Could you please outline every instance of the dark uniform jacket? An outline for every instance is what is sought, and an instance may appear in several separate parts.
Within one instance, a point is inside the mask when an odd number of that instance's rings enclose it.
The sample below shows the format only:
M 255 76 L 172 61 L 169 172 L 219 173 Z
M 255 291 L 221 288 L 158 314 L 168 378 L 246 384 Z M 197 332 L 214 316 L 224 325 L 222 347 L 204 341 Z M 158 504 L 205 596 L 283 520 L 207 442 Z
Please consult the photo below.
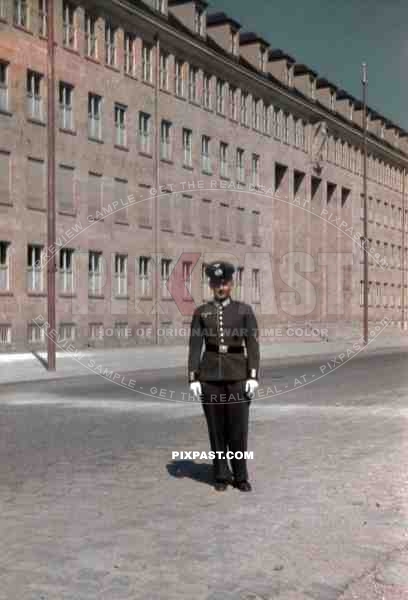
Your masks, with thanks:
M 241 381 L 249 378 L 258 379 L 259 369 L 259 352 L 258 327 L 255 315 L 250 305 L 227 298 L 221 302 L 215 300 L 204 304 L 197 308 L 192 319 L 188 362 L 189 382 L 200 381 Z

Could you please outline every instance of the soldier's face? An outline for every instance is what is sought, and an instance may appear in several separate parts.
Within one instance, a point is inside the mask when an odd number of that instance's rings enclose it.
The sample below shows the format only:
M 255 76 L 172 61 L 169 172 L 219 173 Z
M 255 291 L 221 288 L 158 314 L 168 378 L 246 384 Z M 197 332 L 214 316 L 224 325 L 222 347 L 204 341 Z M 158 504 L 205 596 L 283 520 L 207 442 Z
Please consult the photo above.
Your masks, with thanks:
M 231 282 L 226 282 L 218 284 L 213 284 L 212 287 L 215 299 L 219 299 L 220 300 L 225 298 L 229 296 L 231 293 L 233 286 L 233 281 L 229 281 Z

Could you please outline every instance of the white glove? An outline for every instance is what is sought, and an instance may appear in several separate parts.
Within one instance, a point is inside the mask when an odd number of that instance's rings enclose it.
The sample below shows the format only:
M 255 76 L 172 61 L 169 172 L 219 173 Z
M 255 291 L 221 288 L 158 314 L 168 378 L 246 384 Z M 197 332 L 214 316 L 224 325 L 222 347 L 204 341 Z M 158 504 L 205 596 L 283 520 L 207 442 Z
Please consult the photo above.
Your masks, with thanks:
M 202 390 L 201 383 L 198 381 L 194 382 L 193 381 L 190 385 L 190 391 L 193 395 L 197 401 L 199 399 L 202 393 Z
M 254 398 L 255 394 L 255 390 L 258 388 L 259 384 L 255 379 L 250 379 L 246 381 L 245 390 L 245 391 L 247 395 L 250 399 Z

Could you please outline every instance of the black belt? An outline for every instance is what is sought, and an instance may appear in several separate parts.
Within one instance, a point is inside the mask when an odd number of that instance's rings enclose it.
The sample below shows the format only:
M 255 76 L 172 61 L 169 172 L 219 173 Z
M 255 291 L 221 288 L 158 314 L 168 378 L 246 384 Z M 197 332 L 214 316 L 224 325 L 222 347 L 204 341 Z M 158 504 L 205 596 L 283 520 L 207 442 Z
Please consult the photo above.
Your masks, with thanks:
M 244 353 L 244 347 L 242 346 L 235 346 L 219 345 L 221 346 L 209 344 L 206 347 L 206 351 L 212 352 L 216 352 L 222 354 L 230 354 L 228 353 L 240 354 Z

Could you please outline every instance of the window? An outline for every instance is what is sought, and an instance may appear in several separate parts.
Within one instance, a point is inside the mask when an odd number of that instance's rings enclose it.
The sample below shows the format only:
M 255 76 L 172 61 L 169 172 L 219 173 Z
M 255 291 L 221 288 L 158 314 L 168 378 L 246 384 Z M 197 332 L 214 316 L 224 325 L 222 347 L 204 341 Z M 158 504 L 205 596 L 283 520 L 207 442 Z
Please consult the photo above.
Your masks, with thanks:
M 125 73 L 129 75 L 134 76 L 135 72 L 135 39 L 133 35 L 125 32 L 124 43 L 124 69 Z
M 220 173 L 222 177 L 227 177 L 229 176 L 228 167 L 228 144 L 221 142 L 220 145 Z
M 295 124 L 295 145 L 297 148 L 304 149 L 305 147 L 305 139 L 304 124 L 302 120 L 303 119 L 298 119 Z
M 142 297 L 149 297 L 151 294 L 151 257 L 140 256 L 139 259 L 139 273 L 140 295 Z
M 246 92 L 241 92 L 240 114 L 240 119 L 241 125 L 247 126 L 249 125 L 248 120 L 248 93 Z
M 8 64 L 4 62 L 0 62 L 0 110 L 7 111 L 9 106 L 8 91 L 8 72 L 9 68 Z
M 44 116 L 43 113 L 43 100 L 41 95 L 42 81 L 42 75 L 36 72 L 28 70 L 27 75 L 27 89 L 28 115 L 30 118 L 42 121 Z
M 266 68 L 267 58 L 267 52 L 264 48 L 260 48 L 259 51 L 259 62 L 260 70 L 263 72 L 265 72 Z
M 151 118 L 149 114 L 141 112 L 139 115 L 139 127 L 140 147 L 140 151 L 145 153 L 150 154 L 151 150 Z
M 175 61 L 175 94 L 180 97 L 184 97 L 184 61 L 177 59 Z
M 263 104 L 262 111 L 262 129 L 264 134 L 269 135 L 270 135 L 270 107 L 267 105 Z
M 235 57 L 238 53 L 238 32 L 234 31 L 232 31 L 231 34 L 231 52 Z
M 44 327 L 41 327 L 34 323 L 30 323 L 29 325 L 28 323 L 28 342 L 33 344 L 37 343 L 41 343 L 44 342 L 45 338 L 45 331 Z
M 207 173 L 211 173 L 211 169 L 210 146 L 210 138 L 207 136 L 203 135 L 202 138 L 202 148 L 201 152 L 202 158 L 202 170 Z
M 161 135 L 160 154 L 162 160 L 171 160 L 171 128 L 172 126 L 170 122 L 163 120 L 161 124 Z
M 39 35 L 43 37 L 47 37 L 47 0 L 39 0 L 38 4 L 39 18 Z M 1 14 L 1 10 L 0 8 L 0 12 Z
M 111 66 L 116 66 L 116 30 L 109 22 L 105 22 L 105 61 L 106 65 Z
M 205 16 L 204 10 L 202 7 L 196 6 L 195 14 L 195 18 L 194 29 L 196 33 L 202 36 L 204 35 L 204 14 Z
M 211 102 L 211 76 L 207 74 L 203 73 L 203 106 L 206 108 L 211 110 L 212 107 Z
M 63 2 L 63 44 L 67 47 L 72 49 L 76 49 L 76 35 L 75 16 L 76 10 L 75 6 L 68 2 Z
M 102 99 L 100 96 L 90 93 L 88 96 L 88 136 L 93 139 L 102 140 Z
M 255 246 L 261 246 L 260 227 L 260 215 L 259 211 L 252 211 L 251 215 L 252 227 L 252 245 Z
M 10 282 L 10 252 L 9 248 L 10 246 L 10 242 L 4 241 L 0 241 L 0 290 L 4 291 L 9 290 Z
M 39 292 L 43 291 L 43 274 L 42 263 L 43 247 L 35 245 L 28 245 L 27 262 L 27 289 L 30 291 L 34 291 Z
M 206 273 L 206 270 L 207 266 L 204 262 L 201 267 L 201 277 L 202 297 L 202 301 L 206 301 L 210 299 L 212 295 L 211 289 L 209 285 L 209 279 Z
M 260 301 L 261 290 L 260 287 L 260 270 L 258 269 L 252 269 L 251 278 L 251 282 L 252 302 L 255 303 L 259 303 Z
M 114 259 L 114 280 L 113 284 L 115 296 L 126 295 L 128 290 L 128 282 L 127 278 L 128 270 L 128 256 L 124 254 L 115 254 Z
M 172 267 L 172 259 L 162 258 L 161 261 L 161 294 L 162 298 L 171 298 L 171 294 L 167 286 L 168 281 L 171 273 Z
M 235 275 L 235 284 L 234 288 L 235 296 L 236 300 L 241 301 L 243 300 L 244 296 L 244 266 L 243 268 L 242 266 L 237 268 Z
M 261 117 L 262 101 L 259 99 L 253 99 L 253 115 L 252 113 L 253 121 L 253 128 L 259 131 L 261 130 Z
M 225 98 L 224 94 L 225 88 L 225 83 L 223 80 L 217 79 L 216 88 L 216 109 L 219 114 L 224 115 L 225 113 Z
M 189 299 L 191 297 L 192 279 L 191 281 L 192 267 L 192 262 L 188 261 L 183 261 L 182 266 L 182 278 L 184 285 L 183 294 L 185 298 Z
M 142 48 L 142 76 L 144 81 L 147 82 L 152 83 L 152 47 L 144 42 Z
M 310 79 L 310 95 L 311 99 L 315 100 L 316 98 L 316 82 L 314 78 L 312 76 Z
M 103 271 L 102 260 L 102 252 L 89 251 L 88 278 L 88 293 L 91 295 L 102 295 L 102 275 Z
M 200 228 L 202 237 L 208 238 L 212 237 L 213 232 L 212 229 L 212 207 L 211 200 L 203 199 L 200 205 L 199 218 Z
M 237 88 L 230 86 L 229 91 L 229 100 L 230 118 L 235 121 L 239 120 L 238 119 L 238 114 L 237 93 Z
M 29 13 L 28 4 L 27 0 L 14 0 L 14 5 L 13 20 L 14 24 L 25 28 L 29 28 Z
M 260 183 L 260 176 L 259 172 L 260 164 L 260 159 L 259 155 L 253 154 L 252 157 L 252 166 L 251 175 L 252 183 L 255 187 L 259 187 Z
M 103 323 L 90 323 L 88 329 L 88 337 L 91 339 L 102 339 L 104 335 L 104 332 Z
M 75 338 L 75 325 L 71 324 L 67 324 L 63 323 L 65 324 L 60 324 L 58 333 L 60 342 L 66 340 L 74 340 Z
M 74 249 L 62 248 L 59 253 L 59 291 L 62 293 L 72 293 L 74 290 L 73 263 Z
M 120 146 L 125 147 L 127 143 L 126 128 L 126 117 L 127 107 L 119 104 L 115 104 L 114 110 L 115 128 L 115 140 L 116 145 Z
M 10 325 L 0 324 L 0 345 L 4 345 L 11 344 L 11 327 Z
M 191 167 L 192 165 L 192 131 L 184 128 L 183 131 L 183 147 L 184 165 L 187 166 Z
M 85 52 L 87 56 L 96 59 L 97 57 L 97 43 L 96 26 L 97 21 L 96 18 L 88 13 L 85 13 Z
M 190 66 L 189 73 L 189 100 L 193 102 L 197 102 L 198 98 L 198 93 L 197 95 L 198 87 L 198 68 Z
M 244 183 L 245 181 L 245 169 L 244 154 L 244 150 L 239 148 L 236 151 L 236 177 L 238 182 Z
M 68 130 L 74 130 L 73 117 L 73 86 L 60 81 L 59 92 L 60 116 L 60 128 Z
M 168 54 L 162 52 L 160 55 L 160 89 L 167 91 L 168 91 L 169 87 L 168 76 L 168 68 L 169 58 Z

